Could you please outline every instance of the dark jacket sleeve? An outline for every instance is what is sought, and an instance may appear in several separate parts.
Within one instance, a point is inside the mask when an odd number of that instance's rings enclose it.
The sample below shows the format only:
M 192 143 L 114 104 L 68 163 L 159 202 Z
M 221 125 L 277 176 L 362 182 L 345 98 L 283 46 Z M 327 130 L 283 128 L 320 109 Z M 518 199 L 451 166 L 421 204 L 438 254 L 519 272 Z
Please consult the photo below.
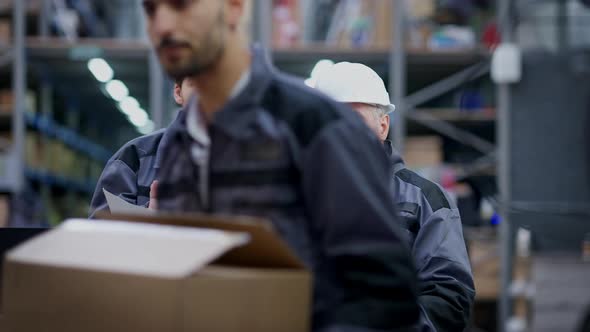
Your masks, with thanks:
M 414 267 L 407 244 L 402 241 L 400 230 L 395 222 L 395 209 L 391 203 L 391 186 L 387 179 L 391 179 L 389 164 L 381 146 L 366 128 L 342 121 L 338 121 L 323 129 L 305 150 L 303 170 L 303 188 L 312 224 L 319 238 L 314 240 L 322 246 L 321 251 L 325 256 L 326 265 L 321 272 L 336 274 L 340 288 L 345 289 L 345 297 L 334 306 L 324 309 L 323 317 L 327 330 L 343 331 L 348 329 L 330 329 L 329 325 L 365 327 L 380 330 L 395 330 L 417 323 L 419 315 Z
M 420 291 L 419 300 L 421 307 L 420 331 L 463 331 L 469 322 L 475 294 L 473 278 L 463 236 L 459 212 L 456 208 L 442 208 L 430 215 L 422 225 L 414 244 L 413 250 L 417 264 Z
M 106 165 L 98 181 L 91 203 L 89 214 L 89 218 L 95 218 L 97 212 L 102 211 L 109 211 L 105 196 L 103 192 L 103 188 L 132 204 L 137 204 L 138 187 L 137 186 L 137 174 L 123 161 L 114 157 Z

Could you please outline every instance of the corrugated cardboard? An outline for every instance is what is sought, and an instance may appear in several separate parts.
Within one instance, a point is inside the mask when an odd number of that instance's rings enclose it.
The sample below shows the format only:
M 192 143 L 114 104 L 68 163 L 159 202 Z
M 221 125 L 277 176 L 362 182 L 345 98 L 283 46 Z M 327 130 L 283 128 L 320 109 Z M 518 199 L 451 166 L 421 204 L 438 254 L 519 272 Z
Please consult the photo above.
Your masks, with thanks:
M 405 147 L 404 161 L 408 167 L 413 168 L 433 167 L 440 166 L 443 160 L 442 139 L 436 136 L 418 136 L 409 138 L 406 140 Z
M 374 37 L 373 46 L 377 48 L 390 47 L 392 38 L 392 20 L 394 16 L 394 7 L 392 1 L 379 1 L 375 4 L 377 8 L 375 15 L 375 30 Z
M 1 89 L 3 90 L 0 90 L 0 112 L 5 113 L 11 113 L 14 105 L 14 96 L 12 90 L 5 89 Z
M 251 221 L 186 217 L 151 217 L 148 223 L 76 220 L 21 245 L 8 254 L 4 270 L 5 282 L 4 305 L 6 323 L 10 332 L 47 331 L 308 331 L 311 287 L 310 277 L 286 246 L 266 225 Z M 164 225 L 186 223 L 189 219 L 199 228 Z
M 496 239 L 492 241 L 471 241 L 469 245 L 469 254 L 471 262 L 476 292 L 476 300 L 497 300 L 500 288 L 500 266 L 499 245 Z M 530 257 L 514 257 L 513 268 L 513 281 L 519 281 L 523 282 L 530 279 L 531 260 Z
M 130 222 L 134 222 L 161 225 L 208 228 L 234 232 L 245 232 L 249 234 L 251 240 L 243 246 L 227 253 L 219 259 L 223 264 L 253 267 L 304 269 L 304 266 L 297 257 L 289 248 L 275 233 L 270 223 L 260 219 L 249 217 L 235 217 L 195 214 L 176 215 L 172 214 L 158 214 L 157 216 L 124 214 L 117 214 L 101 213 L 98 217 L 107 220 L 124 220 Z
M 11 33 L 11 21 L 6 19 L 0 19 L 0 46 L 4 46 L 8 44 L 10 44 L 12 38 Z
M 497 242 L 493 241 L 486 242 L 482 241 L 472 241 L 469 246 L 469 254 L 471 262 L 474 279 L 477 300 L 493 300 L 497 299 L 500 285 L 499 284 L 499 254 Z
M 10 214 L 10 204 L 9 197 L 5 195 L 0 195 L 0 228 L 7 227 L 9 222 Z

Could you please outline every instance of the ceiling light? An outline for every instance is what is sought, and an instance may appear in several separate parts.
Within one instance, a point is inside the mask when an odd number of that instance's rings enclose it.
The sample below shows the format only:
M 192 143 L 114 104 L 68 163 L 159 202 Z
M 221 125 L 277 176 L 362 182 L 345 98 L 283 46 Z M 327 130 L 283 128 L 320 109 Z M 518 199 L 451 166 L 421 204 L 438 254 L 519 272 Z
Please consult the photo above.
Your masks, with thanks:
M 135 98 L 128 96 L 119 103 L 119 108 L 124 114 L 128 116 L 138 109 L 140 109 L 140 105 L 138 101 Z
M 119 102 L 123 100 L 129 95 L 129 91 L 125 84 L 122 82 L 118 80 L 110 80 L 106 85 L 106 90 L 108 94 L 109 94 L 111 98 Z
M 110 65 L 102 58 L 94 58 L 89 60 L 87 66 L 90 71 L 96 79 L 100 82 L 105 83 L 113 79 L 114 76 L 114 72 Z
M 144 109 L 138 108 L 129 115 L 128 116 L 129 121 L 136 127 L 141 127 L 145 126 L 148 122 L 149 118 Z

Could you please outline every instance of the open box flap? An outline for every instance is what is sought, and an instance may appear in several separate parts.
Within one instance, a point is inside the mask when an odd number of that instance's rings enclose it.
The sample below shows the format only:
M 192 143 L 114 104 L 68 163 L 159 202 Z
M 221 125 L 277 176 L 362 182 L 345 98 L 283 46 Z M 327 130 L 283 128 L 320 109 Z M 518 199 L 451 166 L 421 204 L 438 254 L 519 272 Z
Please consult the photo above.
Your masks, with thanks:
M 142 216 L 103 213 L 98 216 L 103 219 L 132 221 L 151 224 L 185 226 L 215 229 L 225 231 L 246 233 L 250 235 L 250 241 L 243 246 L 236 247 L 221 256 L 217 262 L 222 264 L 255 267 L 305 269 L 304 265 L 274 230 L 271 224 L 265 220 L 251 217 L 196 214 L 168 214 L 146 215 Z
M 168 278 L 181 278 L 189 275 L 214 261 L 232 249 L 246 244 L 249 240 L 249 235 L 244 232 L 227 232 L 222 230 L 117 221 L 74 219 L 66 221 L 58 227 L 46 233 L 25 242 L 8 253 L 6 259 L 12 262 L 58 266 L 61 267 L 85 269 Z

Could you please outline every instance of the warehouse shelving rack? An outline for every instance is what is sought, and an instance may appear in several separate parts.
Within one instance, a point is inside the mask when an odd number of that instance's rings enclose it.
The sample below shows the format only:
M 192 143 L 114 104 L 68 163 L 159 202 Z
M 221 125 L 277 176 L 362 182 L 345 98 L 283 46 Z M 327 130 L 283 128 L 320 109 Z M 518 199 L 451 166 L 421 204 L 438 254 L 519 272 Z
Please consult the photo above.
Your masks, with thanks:
M 471 147 L 484 155 L 470 165 L 465 165 L 465 169 L 474 169 L 473 166 L 482 164 L 493 165 L 495 153 L 495 144 L 465 129 L 461 124 L 475 123 L 472 115 L 446 110 L 444 114 L 437 112 L 428 112 L 424 109 L 416 111 L 422 105 L 455 89 L 468 82 L 482 78 L 489 73 L 490 63 L 490 52 L 485 49 L 474 49 L 436 52 L 407 48 L 404 42 L 407 23 L 405 14 L 404 1 L 392 0 L 395 4 L 394 10 L 395 16 L 391 26 L 393 39 L 390 49 L 337 49 L 319 46 L 307 46 L 273 50 L 272 57 L 276 66 L 293 74 L 301 76 L 309 75 L 314 64 L 321 59 L 330 59 L 334 61 L 352 61 L 365 63 L 373 68 L 389 82 L 389 91 L 396 106 L 393 124 L 393 139 L 397 148 L 403 152 L 405 139 L 409 120 L 444 136 Z M 272 12 L 272 1 L 256 1 L 254 11 L 257 24 L 254 28 L 254 39 L 271 50 Z M 414 81 L 418 80 L 418 86 L 424 86 L 408 96 L 407 92 L 407 80 L 409 76 Z M 478 118 L 479 122 L 493 124 L 495 118 L 487 116 Z
M 476 169 L 479 164 L 494 164 L 498 158 L 498 177 L 501 201 L 509 202 L 509 148 L 507 144 L 510 127 L 507 121 L 509 86 L 498 86 L 498 108 L 497 119 L 492 115 L 478 116 L 461 114 L 453 110 L 433 112 L 419 108 L 425 103 L 454 89 L 467 81 L 480 78 L 488 74 L 490 58 L 488 51 L 479 49 L 454 52 L 435 53 L 406 49 L 404 43 L 406 24 L 403 0 L 390 0 L 395 2 L 395 18 L 392 23 L 393 41 L 390 49 L 354 50 L 338 50 L 320 47 L 291 49 L 275 49 L 270 54 L 279 68 L 303 75 L 308 75 L 314 63 L 323 58 L 364 62 L 379 70 L 390 83 L 390 93 L 397 106 L 393 132 L 395 145 L 402 151 L 408 130 L 409 120 L 482 152 L 483 156 L 465 169 Z M 90 157 L 104 161 L 110 153 L 92 142 L 83 139 L 76 129 L 56 125 L 51 116 L 51 87 L 43 83 L 40 103 L 41 115 L 33 118 L 26 115 L 25 100 L 29 62 L 38 59 L 54 65 L 64 65 L 73 52 L 86 57 L 94 54 L 140 60 L 147 60 L 148 66 L 146 79 L 150 81 L 148 100 L 157 129 L 165 125 L 165 91 L 166 83 L 156 58 L 147 44 L 122 44 L 107 40 L 82 40 L 76 46 L 63 41 L 47 38 L 49 30 L 46 0 L 41 8 L 39 28 L 41 39 L 26 39 L 25 34 L 27 11 L 25 1 L 13 0 L 13 40 L 11 45 L 0 45 L 0 67 L 10 64 L 12 71 L 12 84 L 15 104 L 11 121 L 13 147 L 0 156 L 0 192 L 19 192 L 27 179 L 88 193 L 93 189 L 92 183 L 81 182 L 34 170 L 26 170 L 24 158 L 24 141 L 27 126 L 37 130 L 45 136 L 56 137 L 75 149 L 88 153 Z M 272 2 L 268 0 L 255 0 L 253 32 L 254 39 L 271 50 L 272 14 Z M 464 129 L 464 123 L 492 123 L 497 120 L 498 150 L 495 144 Z M 511 248 L 508 242 L 502 254 L 503 260 L 501 308 L 506 308 Z M 434 82 L 423 81 L 426 87 L 407 95 L 407 77 L 423 76 L 426 71 Z M 502 230 L 502 239 L 509 242 L 512 237 L 508 220 L 504 219 Z M 506 39 L 510 38 L 512 28 L 507 20 L 499 20 Z M 500 0 L 499 13 L 507 13 L 511 0 Z M 508 309 L 501 309 L 500 322 L 506 321 Z
M 24 183 L 24 153 L 25 125 L 24 116 L 26 80 L 25 47 L 25 3 L 22 1 L 14 1 L 12 6 L 13 26 L 13 37 L 12 44 L 5 47 L 2 56 L 4 64 L 12 64 L 12 83 L 14 99 L 14 106 L 11 126 L 12 128 L 12 147 L 0 157 L 0 190 L 8 192 L 17 192 L 23 189 Z
M 493 157 L 494 144 L 454 124 L 472 121 L 469 115 L 457 113 L 413 112 L 416 108 L 428 101 L 450 91 L 466 81 L 480 78 L 488 72 L 489 52 L 481 49 L 433 53 L 420 50 L 405 50 L 403 40 L 405 24 L 402 1 L 393 0 L 396 5 L 395 12 L 397 16 L 392 25 L 395 37 L 391 49 L 351 50 L 332 49 L 320 47 L 292 49 L 275 49 L 270 54 L 279 68 L 298 74 L 307 75 L 316 61 L 325 58 L 365 62 L 376 68 L 391 81 L 390 92 L 397 106 L 396 118 L 394 122 L 394 140 L 401 151 L 407 132 L 407 119 L 417 123 L 485 153 L 484 161 Z M 80 40 L 74 45 L 61 40 L 46 37 L 47 31 L 46 5 L 42 5 L 40 16 L 40 38 L 25 39 L 26 7 L 22 1 L 16 1 L 13 7 L 14 23 L 13 63 L 15 100 L 14 127 L 15 154 L 5 161 L 10 174 L 18 174 L 23 165 L 23 148 L 24 134 L 27 124 L 23 118 L 25 113 L 23 100 L 27 84 L 27 62 L 33 62 L 37 59 L 47 63 L 50 67 L 67 66 L 66 72 L 85 70 L 65 63 L 74 56 L 87 57 L 99 54 L 108 57 L 119 57 L 125 59 L 148 59 L 149 74 L 145 79 L 150 81 L 149 98 L 153 116 L 157 129 L 165 124 L 164 99 L 165 82 L 157 60 L 146 43 L 120 43 L 109 40 Z M 259 0 L 255 2 L 253 33 L 255 40 L 270 48 L 272 2 Z M 406 95 L 406 81 L 408 72 L 411 77 L 422 77 L 426 80 L 420 84 L 429 86 L 410 95 Z M 22 180 L 6 186 L 1 185 L 6 176 L 0 179 L 0 187 L 11 191 L 22 186 Z M 41 94 L 41 110 L 50 109 L 47 94 Z M 433 77 L 437 82 L 429 84 Z M 404 48 L 404 52 L 394 51 Z M 485 119 L 488 123 L 494 119 Z
M 73 43 L 61 38 L 49 37 L 49 0 L 39 0 L 40 6 L 30 9 L 28 1 L 13 0 L 10 6 L 1 9 L 5 14 L 9 9 L 12 13 L 13 29 L 12 43 L 8 45 L 0 45 L 0 70 L 6 66 L 12 75 L 12 86 L 14 105 L 10 122 L 6 119 L 1 120 L 3 127 L 10 127 L 12 135 L 12 147 L 0 155 L 0 192 L 17 193 L 23 190 L 25 181 L 37 182 L 45 186 L 54 187 L 87 195 L 93 192 L 93 178 L 83 181 L 41 170 L 27 168 L 25 160 L 25 134 L 28 129 L 36 131 L 45 140 L 50 138 L 60 141 L 72 150 L 89 158 L 104 164 L 113 152 L 85 137 L 79 130 L 80 112 L 84 112 L 75 91 L 71 91 L 54 89 L 51 83 L 57 80 L 72 80 L 74 85 L 78 79 L 77 89 L 84 91 L 91 89 L 97 92 L 99 88 L 95 82 L 91 80 L 86 65 L 86 60 L 99 56 L 114 60 L 114 65 L 123 72 L 135 70 L 144 73 L 138 75 L 130 74 L 130 79 L 139 82 L 129 88 L 133 91 L 142 90 L 136 86 L 149 85 L 147 92 L 141 94 L 141 99 L 150 106 L 151 114 L 156 128 L 162 128 L 166 122 L 165 104 L 169 102 L 164 89 L 168 87 L 158 61 L 147 42 L 137 41 L 120 41 L 112 39 L 81 39 Z M 39 112 L 33 115 L 25 103 L 28 80 L 34 74 L 38 80 L 40 92 Z M 64 99 L 70 109 L 66 125 L 59 125 L 53 117 L 52 104 L 54 95 Z M 26 38 L 27 18 L 33 16 L 38 16 L 39 37 Z M 146 70 L 137 69 L 142 64 Z M 111 131 L 105 135 L 116 134 Z M 103 115 L 98 113 L 95 118 Z
M 271 53 L 275 64 L 279 68 L 300 76 L 308 76 L 316 62 L 322 59 L 330 59 L 336 62 L 341 61 L 361 62 L 373 68 L 388 82 L 390 96 L 396 105 L 396 110 L 392 120 L 392 138 L 397 149 L 403 153 L 406 137 L 413 132 L 416 125 L 471 148 L 480 153 L 480 157 L 467 164 L 462 164 L 458 175 L 463 179 L 476 175 L 491 176 L 499 181 L 500 192 L 498 199 L 502 202 L 507 202 L 510 182 L 508 171 L 509 159 L 508 140 L 508 88 L 500 86 L 497 90 L 497 108 L 485 113 L 473 114 L 453 109 L 429 109 L 423 105 L 433 100 L 457 89 L 467 83 L 483 79 L 490 73 L 492 52 L 486 49 L 474 49 L 438 52 L 410 49 L 405 45 L 405 37 L 408 25 L 405 8 L 406 0 L 392 0 L 394 4 L 394 18 L 391 26 L 393 38 L 390 49 L 337 49 L 322 47 L 297 47 L 289 49 L 276 49 Z M 510 299 L 509 290 L 511 282 L 513 248 L 510 246 L 513 240 L 514 234 L 504 214 L 500 234 L 502 245 L 502 283 L 499 300 L 498 325 L 503 331 L 510 316 Z M 272 7 L 271 1 L 256 1 L 255 14 L 259 24 L 254 28 L 254 39 L 270 50 L 271 42 L 272 21 L 271 17 Z M 505 35 L 511 29 L 501 17 L 506 17 L 510 0 L 501 0 L 497 8 L 499 24 Z M 483 127 L 495 133 L 495 142 L 478 134 L 478 129 Z M 417 86 L 408 87 L 408 78 L 412 79 L 412 84 Z

